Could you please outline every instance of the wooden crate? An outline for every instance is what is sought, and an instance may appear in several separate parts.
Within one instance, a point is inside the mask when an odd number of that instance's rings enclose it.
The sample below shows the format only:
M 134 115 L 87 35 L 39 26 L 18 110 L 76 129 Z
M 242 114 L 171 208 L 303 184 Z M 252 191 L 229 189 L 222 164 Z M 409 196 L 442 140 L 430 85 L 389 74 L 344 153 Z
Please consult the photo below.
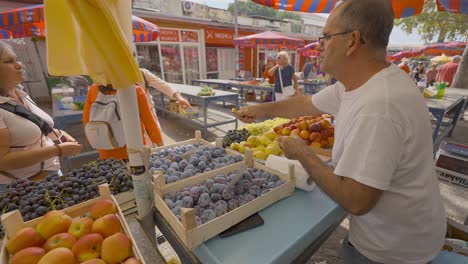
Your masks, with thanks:
M 174 144 L 169 145 L 151 149 L 151 153 L 155 153 L 159 151 L 176 147 L 190 144 L 194 144 L 201 143 L 207 146 L 214 146 L 222 148 L 222 140 L 221 138 L 217 138 L 214 144 L 203 139 L 202 139 L 200 130 L 196 130 L 195 133 L 195 138 L 189 140 L 178 142 Z M 227 155 L 233 156 L 238 155 L 244 155 L 236 151 L 226 148 L 225 150 Z M 166 185 L 171 185 L 177 183 L 186 181 L 186 180 L 191 178 L 196 177 L 201 174 L 198 174 L 191 177 L 185 178 L 173 183 L 169 183 Z M 215 169 L 212 171 L 218 171 L 223 168 L 217 168 L 219 169 Z M 232 163 L 231 165 L 227 165 L 226 167 L 232 166 Z M 235 164 L 242 163 L 240 162 L 236 162 L 238 163 L 233 163 Z
M 35 227 L 42 217 L 37 218 L 30 221 L 24 222 L 23 218 L 19 210 L 16 210 L 2 215 L 1 220 L 5 230 L 5 236 L 0 251 L 0 264 L 8 264 L 10 256 L 6 251 L 6 245 L 9 238 L 22 228 L 29 227 Z M 100 197 L 95 198 L 70 207 L 60 210 L 73 218 L 76 218 L 85 215 L 90 209 L 92 205 L 100 199 L 110 198 L 118 205 L 117 201 L 110 191 L 108 184 L 103 184 L 99 186 Z M 117 214 L 120 219 L 124 233 L 131 239 L 133 255 L 144 263 L 144 260 L 130 231 L 130 229 L 119 206 L 117 206 Z
M 191 177 L 183 181 L 168 185 L 165 184 L 164 177 L 161 173 L 155 174 L 153 177 L 155 206 L 169 223 L 173 230 L 188 248 L 192 249 L 255 213 L 282 199 L 291 195 L 295 191 L 294 166 L 290 165 L 288 174 L 283 174 L 254 161 L 251 157 L 247 156 L 243 162 L 237 163 L 227 167 L 201 174 L 197 177 Z M 196 210 L 192 208 L 181 208 L 181 223 L 164 202 L 164 194 L 168 192 L 176 192 L 182 190 L 188 186 L 192 186 L 203 183 L 207 179 L 211 178 L 221 173 L 228 173 L 247 168 L 248 167 L 261 169 L 276 175 L 286 181 L 284 184 L 257 198 L 204 224 L 197 226 L 195 218 L 196 214 Z

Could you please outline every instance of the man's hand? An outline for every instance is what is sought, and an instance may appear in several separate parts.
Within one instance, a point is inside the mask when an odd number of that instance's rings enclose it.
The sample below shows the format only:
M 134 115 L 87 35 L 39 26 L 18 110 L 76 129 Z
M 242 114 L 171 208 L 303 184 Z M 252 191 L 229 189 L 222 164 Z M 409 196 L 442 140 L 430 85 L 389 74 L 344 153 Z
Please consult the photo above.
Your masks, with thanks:
M 183 109 L 187 109 L 191 107 L 190 103 L 183 97 L 179 94 L 181 93 L 176 93 L 174 96 L 176 100 L 177 100 L 179 105 L 182 106 Z
M 297 160 L 304 155 L 308 147 L 300 137 L 295 134 L 292 135 L 294 136 L 284 136 L 280 137 L 277 139 L 285 156 L 289 159 Z
M 237 111 L 233 110 L 233 112 L 237 117 L 239 120 L 245 123 L 252 123 L 256 120 L 260 118 L 265 116 L 265 114 L 262 110 L 260 105 L 256 106 L 251 106 L 243 107 Z

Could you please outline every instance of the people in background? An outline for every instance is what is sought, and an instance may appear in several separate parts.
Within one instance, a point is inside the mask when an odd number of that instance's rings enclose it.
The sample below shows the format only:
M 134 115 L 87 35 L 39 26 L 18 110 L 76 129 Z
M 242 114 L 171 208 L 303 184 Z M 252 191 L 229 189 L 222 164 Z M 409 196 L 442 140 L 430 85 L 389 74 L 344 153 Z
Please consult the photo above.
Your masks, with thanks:
M 446 231 L 446 215 L 433 162 L 432 129 L 425 100 L 419 93 L 415 83 L 400 68 L 386 61 L 386 52 L 394 21 L 391 0 L 346 0 L 332 11 L 319 38 L 322 70 L 336 78 L 338 82 L 311 96 L 297 96 L 278 102 L 243 107 L 235 113 L 241 121 L 251 123 L 258 119 L 278 117 L 293 118 L 306 115 L 320 115 L 326 112 L 335 116 L 335 133 L 331 166 L 326 166 L 303 139 L 295 135 L 278 138 L 285 156 L 290 159 L 299 161 L 309 176 L 309 181 L 316 184 L 350 214 L 349 234 L 342 242 L 342 256 L 345 264 L 368 263 L 430 263 L 439 253 L 443 244 Z M 317 143 L 321 140 L 315 137 Z
M 267 83 L 274 84 L 275 82 L 275 77 L 274 75 L 270 75 L 268 74 L 269 70 L 275 66 L 275 62 L 274 58 L 270 57 L 267 59 L 267 63 L 264 71 L 262 76 L 264 80 L 266 80 L 269 82 Z
M 410 74 L 410 69 L 409 64 L 408 66 L 409 60 L 406 58 L 405 57 L 399 65 L 398 65 L 400 69 L 401 69 L 407 73 L 408 74 Z
M 413 70 L 413 73 L 414 79 L 417 83 L 418 82 L 425 78 L 425 67 L 423 62 L 419 62 L 418 65 L 418 67 Z
M 449 84 L 446 86 L 450 87 L 452 85 L 453 79 L 458 68 L 461 57 L 457 55 L 457 56 L 452 57 L 452 61 L 445 64 L 440 67 L 438 74 L 436 78 L 438 83 L 439 82 L 446 82 Z
M 298 81 L 293 67 L 289 63 L 289 56 L 286 51 L 282 51 L 278 53 L 277 59 L 277 63 L 274 67 L 270 69 L 268 73 L 270 76 L 275 75 L 275 97 L 276 101 L 285 99 L 285 96 L 283 96 L 283 88 L 293 85 L 296 94 L 299 93 Z M 281 77 L 279 76 L 281 72 Z
M 426 81 L 427 85 L 432 86 L 434 83 L 436 79 L 438 73 L 437 64 L 438 63 L 433 63 L 432 62 L 431 67 L 426 73 Z
M 302 73 L 303 73 L 303 78 L 304 80 L 309 79 L 313 79 L 316 77 L 317 71 L 316 58 L 310 57 L 309 57 L 304 65 Z
M 0 41 L 0 105 L 7 106 L 21 107 L 28 115 L 35 115 L 37 123 L 32 121 L 0 107 L 0 190 L 5 188 L 11 181 L 18 179 L 40 180 L 48 175 L 61 176 L 59 156 L 72 156 L 81 153 L 82 146 L 74 138 L 64 131 L 54 128 L 53 119 L 39 107 L 35 103 L 23 90 L 21 84 L 26 78 L 25 68 L 17 59 L 16 55 L 12 48 L 4 42 Z

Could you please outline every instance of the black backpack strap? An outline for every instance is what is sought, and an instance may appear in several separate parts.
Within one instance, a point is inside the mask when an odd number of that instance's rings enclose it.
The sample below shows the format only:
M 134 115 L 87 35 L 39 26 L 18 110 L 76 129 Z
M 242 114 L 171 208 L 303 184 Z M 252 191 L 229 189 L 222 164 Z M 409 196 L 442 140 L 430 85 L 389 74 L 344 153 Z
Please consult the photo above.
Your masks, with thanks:
M 2 103 L 1 105 L 0 103 L 0 108 L 10 112 L 28 120 L 32 122 L 38 126 L 43 134 L 47 135 L 53 132 L 53 128 L 45 121 L 41 118 L 35 114 L 33 113 L 25 107 L 21 105 L 14 105 L 7 103 Z

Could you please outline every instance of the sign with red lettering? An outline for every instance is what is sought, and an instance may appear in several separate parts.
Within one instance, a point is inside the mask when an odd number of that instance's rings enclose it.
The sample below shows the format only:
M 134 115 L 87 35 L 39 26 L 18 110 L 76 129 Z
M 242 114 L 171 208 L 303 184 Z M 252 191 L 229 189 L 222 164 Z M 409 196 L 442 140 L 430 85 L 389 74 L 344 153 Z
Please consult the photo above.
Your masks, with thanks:
M 234 34 L 234 30 L 220 29 L 209 28 L 205 30 L 205 42 L 208 44 L 228 44 L 232 45 L 233 44 Z M 251 32 L 239 31 L 239 37 L 254 34 L 254 32 Z
M 198 33 L 193 31 L 181 31 L 182 41 L 183 42 L 198 42 Z
M 179 42 L 179 34 L 178 30 L 164 29 L 160 29 L 160 31 L 159 35 L 160 41 L 175 42 Z

